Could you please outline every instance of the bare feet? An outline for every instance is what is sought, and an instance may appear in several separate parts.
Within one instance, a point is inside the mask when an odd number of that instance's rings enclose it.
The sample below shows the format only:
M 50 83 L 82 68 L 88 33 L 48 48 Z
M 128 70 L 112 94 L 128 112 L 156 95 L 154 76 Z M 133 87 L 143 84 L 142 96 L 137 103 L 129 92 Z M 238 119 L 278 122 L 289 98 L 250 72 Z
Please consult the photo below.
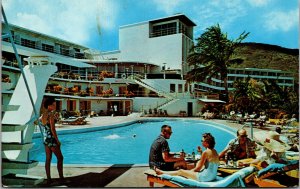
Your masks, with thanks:
M 164 174 L 162 170 L 161 170 L 156 167 L 154 167 L 154 170 L 158 176 L 159 175 Z

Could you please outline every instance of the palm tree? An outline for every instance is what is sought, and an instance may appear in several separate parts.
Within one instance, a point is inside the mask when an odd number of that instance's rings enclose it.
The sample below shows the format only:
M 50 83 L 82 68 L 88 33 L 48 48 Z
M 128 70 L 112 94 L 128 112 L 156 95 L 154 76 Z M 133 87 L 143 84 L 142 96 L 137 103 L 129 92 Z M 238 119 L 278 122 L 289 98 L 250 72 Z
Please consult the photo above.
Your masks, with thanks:
M 233 40 L 229 40 L 227 34 L 222 32 L 218 23 L 217 25 L 207 28 L 205 32 L 198 38 L 196 39 L 197 43 L 191 49 L 191 53 L 188 57 L 187 62 L 191 66 L 191 70 L 187 73 L 186 77 L 187 83 L 196 82 L 200 82 L 206 79 L 210 79 L 219 75 L 223 81 L 225 89 L 224 92 L 226 97 L 226 101 L 228 100 L 228 96 L 227 75 L 228 71 L 227 69 L 231 64 L 244 62 L 243 60 L 238 58 L 233 58 L 234 52 L 238 44 L 240 44 L 250 33 L 243 32 L 237 39 Z
M 281 87 L 273 80 L 269 81 L 263 81 L 265 86 L 265 95 L 264 95 L 266 99 L 269 103 L 271 108 L 277 108 L 282 110 L 291 115 L 292 114 L 298 114 L 299 112 L 299 94 L 291 87 Z
M 238 80 L 234 82 L 234 86 L 235 90 L 233 92 L 233 99 L 232 101 L 234 109 L 244 112 L 251 113 L 251 112 L 260 110 L 262 106 L 265 106 L 265 102 L 263 98 L 262 97 L 262 93 L 264 90 L 264 84 L 253 79 L 248 77 L 246 80 Z

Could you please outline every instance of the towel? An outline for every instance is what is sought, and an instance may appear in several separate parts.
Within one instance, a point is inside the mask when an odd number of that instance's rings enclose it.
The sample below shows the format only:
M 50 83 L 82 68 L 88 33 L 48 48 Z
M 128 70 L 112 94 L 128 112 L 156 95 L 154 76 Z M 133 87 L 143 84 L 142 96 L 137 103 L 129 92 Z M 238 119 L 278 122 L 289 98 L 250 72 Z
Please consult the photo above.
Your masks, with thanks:
M 292 169 L 288 169 L 289 166 L 299 166 L 299 160 L 290 160 L 286 163 L 288 164 L 284 164 L 278 163 L 270 164 L 270 165 L 263 169 L 258 172 L 258 177 L 259 177 L 270 172 L 284 172 Z
M 242 169 L 231 175 L 224 178 L 217 176 L 216 180 L 209 182 L 200 182 L 192 179 L 188 179 L 180 176 L 173 176 L 165 174 L 162 174 L 161 177 L 166 180 L 170 180 L 169 181 L 182 187 L 245 187 L 245 185 L 243 181 L 243 177 L 244 178 L 250 174 L 255 171 L 256 167 L 247 167 Z

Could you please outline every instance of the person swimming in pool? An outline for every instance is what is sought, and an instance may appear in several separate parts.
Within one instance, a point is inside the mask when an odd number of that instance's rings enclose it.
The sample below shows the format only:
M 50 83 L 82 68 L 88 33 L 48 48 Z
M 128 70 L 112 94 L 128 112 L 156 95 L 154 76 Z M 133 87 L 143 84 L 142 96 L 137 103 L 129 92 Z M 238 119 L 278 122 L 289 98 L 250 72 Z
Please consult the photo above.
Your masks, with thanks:
M 182 176 L 199 181 L 205 182 L 214 180 L 216 177 L 219 164 L 219 156 L 217 152 L 214 148 L 215 144 L 215 140 L 213 136 L 209 133 L 204 133 L 201 141 L 204 148 L 207 148 L 202 153 L 201 159 L 197 162 L 196 167 L 190 170 L 178 169 L 180 170 L 172 171 L 164 171 L 157 168 L 155 168 L 155 170 L 158 175 L 163 174 L 167 174 L 175 176 Z M 199 146 L 198 149 L 199 151 Z

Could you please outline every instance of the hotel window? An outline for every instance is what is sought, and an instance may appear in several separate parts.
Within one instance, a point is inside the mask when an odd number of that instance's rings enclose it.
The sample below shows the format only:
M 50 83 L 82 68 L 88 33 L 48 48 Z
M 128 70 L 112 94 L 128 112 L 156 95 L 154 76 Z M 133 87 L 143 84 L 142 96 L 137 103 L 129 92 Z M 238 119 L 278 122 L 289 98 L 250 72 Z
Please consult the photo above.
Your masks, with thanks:
M 70 55 L 70 51 L 68 46 L 62 45 L 60 45 L 60 52 L 62 55 L 69 56 Z
M 46 44 L 42 44 L 42 50 L 45 51 L 50 52 L 54 52 L 54 46 L 53 46 Z
M 174 93 L 175 91 L 175 84 L 170 84 L 170 93 Z
M 185 90 L 184 88 L 185 92 L 188 92 L 188 85 L 189 84 L 185 83 L 185 88 L 184 86 Z M 198 84 L 198 86 L 199 86 L 199 85 Z
M 183 92 L 182 89 L 182 84 L 178 84 L 178 93 L 182 93 Z
M 35 41 L 30 40 L 22 38 L 21 39 L 21 45 L 24 46 L 32 48 L 35 48 Z
M 67 111 L 75 111 L 76 109 L 76 100 L 67 100 Z
M 171 35 L 176 33 L 176 22 L 171 22 L 173 23 L 170 23 L 158 25 L 153 26 L 151 35 L 149 36 L 152 37 L 157 37 L 162 36 Z

